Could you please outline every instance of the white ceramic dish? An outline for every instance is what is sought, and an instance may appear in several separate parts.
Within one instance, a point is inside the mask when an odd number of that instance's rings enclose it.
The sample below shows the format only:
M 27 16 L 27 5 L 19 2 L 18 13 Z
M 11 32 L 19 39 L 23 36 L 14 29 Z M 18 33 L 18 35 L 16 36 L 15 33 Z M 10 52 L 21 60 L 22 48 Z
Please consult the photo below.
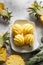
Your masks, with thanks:
M 14 45 L 12 36 L 12 32 L 10 28 L 10 41 L 12 49 L 17 52 L 24 53 L 28 53 L 36 50 L 39 46 L 39 44 L 37 40 L 37 34 L 35 29 L 34 35 L 35 39 L 33 44 L 33 48 L 31 49 L 29 49 L 29 46 L 18 47 Z M 16 20 L 14 24 L 19 23 L 17 24 L 24 25 L 22 24 L 30 23 L 34 25 L 34 29 L 35 27 L 35 26 L 33 22 L 29 22 L 28 20 Z

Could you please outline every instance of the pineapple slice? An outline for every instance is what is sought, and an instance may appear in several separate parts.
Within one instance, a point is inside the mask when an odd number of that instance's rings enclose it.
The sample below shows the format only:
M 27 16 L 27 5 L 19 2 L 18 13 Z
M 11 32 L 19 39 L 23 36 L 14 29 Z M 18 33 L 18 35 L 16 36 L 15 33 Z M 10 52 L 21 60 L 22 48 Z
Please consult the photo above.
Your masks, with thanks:
M 40 16 L 40 20 L 43 24 L 43 16 Z
M 0 48 L 0 62 L 5 62 L 7 57 L 6 50 L 5 48 Z
M 0 9 L 2 9 L 3 10 L 5 6 L 3 5 L 5 4 L 0 2 Z

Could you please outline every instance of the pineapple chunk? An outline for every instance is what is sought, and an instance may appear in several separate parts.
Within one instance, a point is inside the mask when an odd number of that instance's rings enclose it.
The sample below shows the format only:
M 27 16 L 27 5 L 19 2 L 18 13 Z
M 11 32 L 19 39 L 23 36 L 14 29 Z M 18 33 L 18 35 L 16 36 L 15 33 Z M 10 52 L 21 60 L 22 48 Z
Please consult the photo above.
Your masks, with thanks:
M 43 24 L 43 16 L 40 16 L 40 20 Z
M 0 48 L 0 62 L 5 62 L 7 57 L 6 50 L 5 48 Z
M 4 3 L 1 3 L 0 1 L 0 9 L 4 10 L 2 9 L 4 9 Z

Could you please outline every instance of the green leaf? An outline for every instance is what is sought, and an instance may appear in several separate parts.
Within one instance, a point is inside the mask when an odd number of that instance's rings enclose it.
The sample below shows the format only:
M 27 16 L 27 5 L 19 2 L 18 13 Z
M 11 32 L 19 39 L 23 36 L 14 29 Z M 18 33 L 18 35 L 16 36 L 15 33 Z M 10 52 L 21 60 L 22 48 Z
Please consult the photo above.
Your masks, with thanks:
M 42 36 L 41 41 L 43 44 L 43 38 Z
M 0 47 L 2 47 L 6 45 L 6 44 L 9 45 L 9 43 L 10 37 L 8 32 L 4 33 L 6 34 L 0 34 Z
M 7 31 L 3 36 L 4 41 L 9 40 L 10 36 L 9 38 L 9 33 Z
M 3 11 L 2 9 L 1 15 L 5 16 L 3 17 L 9 19 L 12 17 L 11 14 L 13 12 L 9 12 L 8 9 L 4 9 Z
M 42 6 L 36 1 L 30 6 L 32 7 L 28 7 L 28 12 L 31 13 L 31 11 L 34 15 L 34 13 L 38 15 L 38 16 L 43 15 L 43 6 Z
M 4 35 L 2 34 L 0 34 L 0 47 L 1 47 L 4 45 L 4 41 L 2 36 Z
M 26 62 L 26 65 L 41 65 L 43 61 L 43 46 L 39 48 L 35 51 L 40 50 L 38 53 L 31 58 L 27 60 L 29 61 Z

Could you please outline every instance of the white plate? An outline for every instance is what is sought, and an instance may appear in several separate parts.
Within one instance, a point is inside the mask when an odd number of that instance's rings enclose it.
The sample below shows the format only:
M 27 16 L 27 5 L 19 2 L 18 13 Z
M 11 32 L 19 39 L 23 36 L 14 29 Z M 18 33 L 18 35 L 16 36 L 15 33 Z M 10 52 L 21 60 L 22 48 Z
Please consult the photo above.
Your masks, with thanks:
M 12 32 L 10 28 L 10 41 L 12 49 L 17 52 L 24 53 L 28 53 L 36 50 L 39 46 L 39 44 L 37 40 L 37 34 L 35 29 L 34 34 L 35 39 L 33 44 L 33 48 L 31 49 L 29 49 L 29 46 L 18 47 L 14 45 L 12 36 Z M 35 27 L 35 26 L 33 22 L 29 22 L 28 20 L 16 20 L 14 24 L 18 23 L 18 24 L 22 25 L 28 23 L 30 23 L 34 25 L 34 29 Z

